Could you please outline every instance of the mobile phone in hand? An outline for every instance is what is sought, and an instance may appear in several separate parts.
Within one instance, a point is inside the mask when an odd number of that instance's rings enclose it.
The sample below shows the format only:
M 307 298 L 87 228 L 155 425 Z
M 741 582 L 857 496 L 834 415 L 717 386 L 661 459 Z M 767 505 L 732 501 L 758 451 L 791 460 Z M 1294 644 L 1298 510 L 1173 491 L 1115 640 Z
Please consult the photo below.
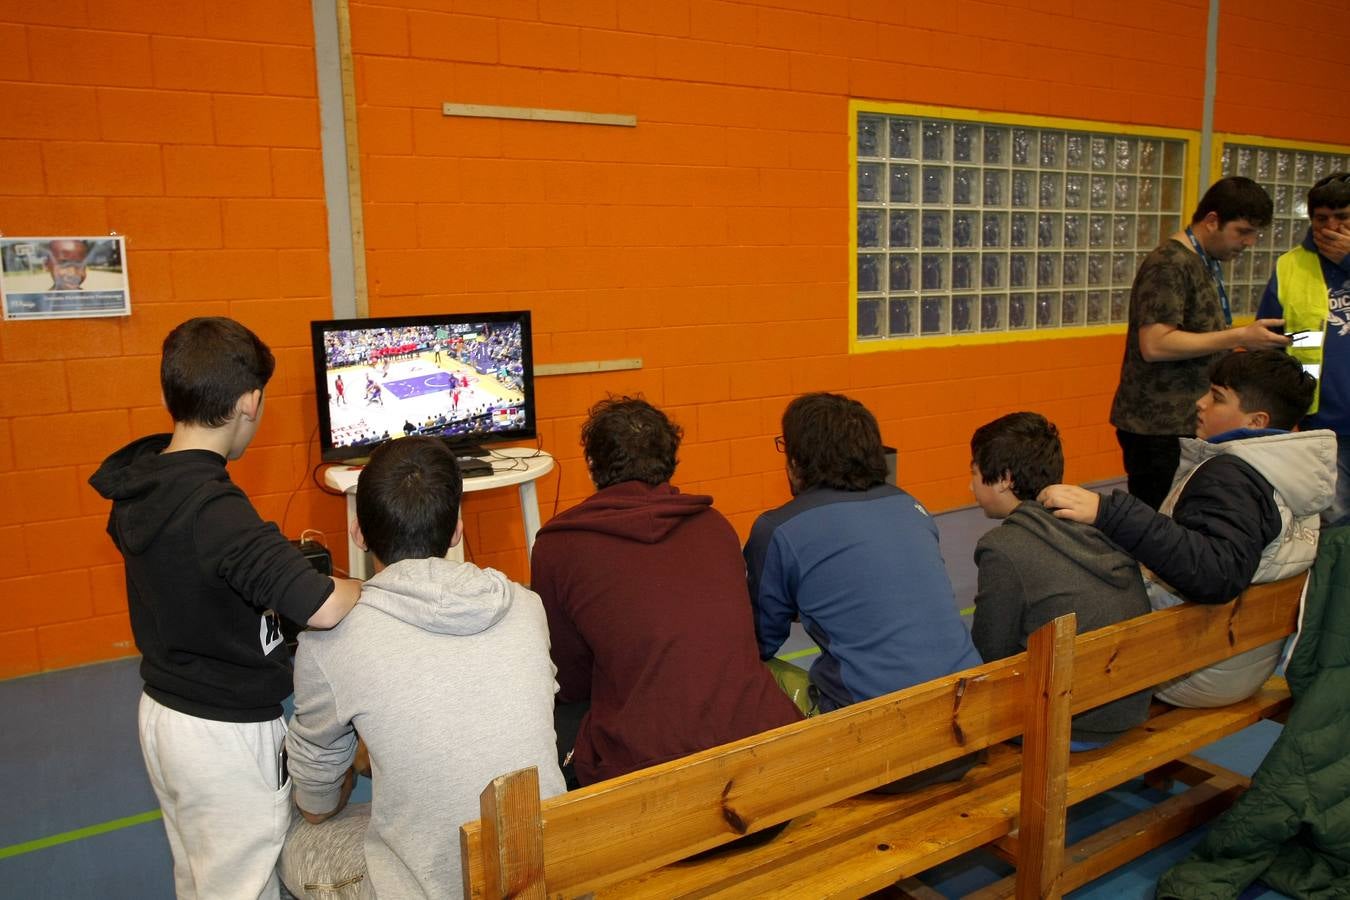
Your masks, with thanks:
M 1309 349 L 1322 347 L 1324 342 L 1324 331 L 1320 330 L 1310 330 L 1306 331 L 1294 332 L 1287 335 L 1292 341 L 1291 346 L 1295 348 L 1304 348 Z

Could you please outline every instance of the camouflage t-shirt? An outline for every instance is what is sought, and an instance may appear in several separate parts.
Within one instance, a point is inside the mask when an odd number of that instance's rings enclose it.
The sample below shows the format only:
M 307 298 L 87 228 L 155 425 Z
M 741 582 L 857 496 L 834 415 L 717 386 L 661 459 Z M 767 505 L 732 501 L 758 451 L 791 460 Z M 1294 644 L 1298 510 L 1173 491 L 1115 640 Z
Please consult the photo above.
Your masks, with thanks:
M 1109 421 L 1122 431 L 1155 435 L 1194 435 L 1195 426 L 1195 402 L 1209 389 L 1208 368 L 1223 353 L 1216 353 L 1185 360 L 1145 362 L 1139 348 L 1139 330 L 1144 326 L 1157 323 L 1175 325 L 1182 331 L 1205 333 L 1227 329 L 1215 281 L 1197 254 L 1181 243 L 1170 238 L 1144 258 L 1133 281 L 1129 309 L 1129 321 L 1119 383 Z

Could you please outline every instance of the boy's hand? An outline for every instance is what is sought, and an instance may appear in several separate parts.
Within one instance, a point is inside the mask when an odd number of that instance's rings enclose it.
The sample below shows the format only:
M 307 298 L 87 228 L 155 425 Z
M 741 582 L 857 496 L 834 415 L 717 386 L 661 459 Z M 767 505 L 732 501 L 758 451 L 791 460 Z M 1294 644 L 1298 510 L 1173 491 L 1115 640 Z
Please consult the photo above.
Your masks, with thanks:
M 1038 501 L 1047 508 L 1052 510 L 1056 517 L 1090 525 L 1095 523 L 1101 498 L 1096 493 L 1075 485 L 1057 484 L 1044 488 L 1037 497 Z
M 1313 241 L 1319 252 L 1333 263 L 1338 264 L 1350 253 L 1350 235 L 1345 234 L 1334 228 L 1328 228 L 1318 229 L 1314 228 L 1313 235 Z
M 297 794 L 294 802 L 304 818 L 311 824 L 319 824 L 335 816 L 343 810 L 348 803 L 356 781 L 357 773 L 354 767 L 346 770 L 340 790 L 339 800 L 335 808 L 326 813 L 311 813 L 300 806 L 300 799 Z
M 363 739 L 358 738 L 357 748 L 352 767 L 357 774 L 370 778 L 371 776 L 371 769 L 369 753 Z

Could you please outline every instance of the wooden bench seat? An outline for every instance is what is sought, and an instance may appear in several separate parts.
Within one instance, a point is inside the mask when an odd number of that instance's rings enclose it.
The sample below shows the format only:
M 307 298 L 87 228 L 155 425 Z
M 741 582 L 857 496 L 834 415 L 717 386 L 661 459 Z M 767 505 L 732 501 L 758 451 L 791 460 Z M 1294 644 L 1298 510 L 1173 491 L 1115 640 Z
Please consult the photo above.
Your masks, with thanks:
M 989 896 L 1055 896 L 1167 840 L 1226 806 L 1245 786 L 1245 779 L 1190 757 L 1196 749 L 1288 708 L 1288 689 L 1276 678 L 1249 700 L 1215 710 L 1165 710 L 1107 748 L 1069 755 L 1069 716 L 1293 632 L 1303 577 L 1252 589 L 1227 606 L 1183 605 L 1076 637 L 1068 616 L 1036 632 L 1026 653 L 541 802 L 533 770 L 502 776 L 483 792 L 483 820 L 460 829 L 467 896 L 730 897 L 857 897 L 895 883 L 985 844 L 1017 864 L 1017 876 L 983 891 Z M 1191 790 L 1071 848 L 1063 846 L 1066 807 L 1141 776 L 1196 784 Z M 957 783 L 937 785 L 909 795 L 874 795 L 864 791 L 987 746 L 990 758 Z M 688 860 L 694 854 L 792 818 L 786 829 L 769 843 Z M 1002 743 L 1025 734 L 1022 752 Z
M 728 851 L 724 859 L 673 865 L 595 892 L 597 897 L 646 898 L 708 896 L 731 898 L 793 896 L 795 886 L 809 879 L 815 896 L 859 896 L 925 870 L 1011 833 L 1016 825 L 1020 793 L 1021 753 L 1003 744 L 992 749 L 990 764 L 975 768 L 963 781 L 900 797 L 868 795 L 841 802 L 793 821 L 779 837 L 763 847 Z M 1275 678 L 1250 699 L 1216 710 L 1169 710 L 1108 747 L 1070 755 L 1067 803 L 1072 805 L 1160 769 L 1161 764 L 1186 757 L 1189 753 L 1287 708 L 1290 699 L 1283 679 Z M 1150 810 L 1107 830 L 1115 861 L 1105 872 L 1158 845 L 1156 831 L 1145 830 L 1145 846 L 1128 855 L 1119 855 L 1140 842 L 1124 845 L 1125 837 L 1139 830 L 1140 818 L 1157 818 Z M 1236 800 L 1237 791 L 1219 791 L 1227 803 L 1214 803 L 1214 785 L 1207 779 L 1189 792 L 1166 801 L 1171 823 L 1181 810 L 1199 802 L 1209 818 Z M 1080 886 L 1100 874 L 1081 862 L 1066 868 L 1063 891 Z M 1012 895 L 1013 880 L 1009 879 L 980 893 L 990 897 Z M 832 893 L 825 872 L 838 867 L 844 891 Z M 1016 857 L 1016 841 L 1003 844 L 1001 857 Z M 1244 785 L 1247 780 L 1230 773 L 1224 776 Z M 1083 852 L 1076 845 L 1068 855 Z

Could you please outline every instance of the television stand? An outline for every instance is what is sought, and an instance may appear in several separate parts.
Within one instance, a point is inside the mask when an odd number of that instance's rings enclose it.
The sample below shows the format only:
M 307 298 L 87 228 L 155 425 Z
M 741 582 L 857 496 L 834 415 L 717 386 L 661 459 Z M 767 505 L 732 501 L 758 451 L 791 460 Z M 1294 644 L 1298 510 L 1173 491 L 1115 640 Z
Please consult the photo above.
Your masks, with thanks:
M 487 477 L 465 478 L 464 494 L 498 488 L 517 487 L 527 558 L 532 551 L 535 536 L 541 525 L 535 481 L 555 468 L 553 457 L 532 447 L 506 447 L 495 452 L 500 461 L 514 458 L 515 465 L 492 473 Z M 346 509 L 349 527 L 356 517 L 356 491 L 360 468 L 346 465 L 333 465 L 326 468 L 323 478 L 327 485 L 346 494 Z M 350 576 L 364 580 L 372 574 L 368 555 L 356 546 L 349 533 L 347 544 Z M 462 542 L 450 550 L 448 558 L 460 561 L 464 559 Z

